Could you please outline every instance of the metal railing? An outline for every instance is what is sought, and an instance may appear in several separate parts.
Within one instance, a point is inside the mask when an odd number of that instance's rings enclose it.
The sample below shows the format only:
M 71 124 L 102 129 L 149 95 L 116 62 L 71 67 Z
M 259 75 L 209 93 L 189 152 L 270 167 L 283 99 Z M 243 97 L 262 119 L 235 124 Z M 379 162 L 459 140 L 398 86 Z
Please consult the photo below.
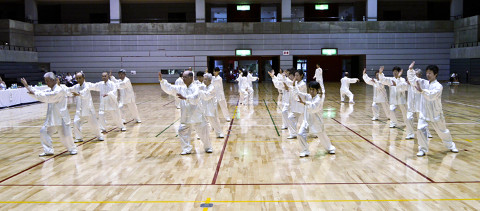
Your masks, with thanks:
M 5 46 L 5 44 L 0 45 L 0 50 L 4 50 L 19 51 L 28 51 L 35 52 L 38 50 L 34 47 L 31 47 L 17 46 L 8 45 L 8 42 Z
M 480 42 L 465 42 L 463 43 L 456 43 L 451 45 L 451 48 L 458 48 L 469 47 L 473 47 L 480 46 Z

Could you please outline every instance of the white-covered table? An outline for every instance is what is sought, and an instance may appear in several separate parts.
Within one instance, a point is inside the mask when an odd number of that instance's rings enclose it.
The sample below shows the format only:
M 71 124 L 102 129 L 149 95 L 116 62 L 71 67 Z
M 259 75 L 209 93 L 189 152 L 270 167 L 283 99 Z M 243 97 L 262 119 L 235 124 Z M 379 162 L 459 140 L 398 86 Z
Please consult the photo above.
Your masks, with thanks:
M 29 103 L 39 101 L 37 100 L 27 93 L 27 89 L 25 88 L 17 88 L 19 89 L 14 89 L 0 90 L 0 108 L 13 106 L 21 104 Z M 48 86 L 44 85 L 45 86 L 39 86 L 33 87 L 34 89 L 39 90 L 43 90 L 48 89 Z

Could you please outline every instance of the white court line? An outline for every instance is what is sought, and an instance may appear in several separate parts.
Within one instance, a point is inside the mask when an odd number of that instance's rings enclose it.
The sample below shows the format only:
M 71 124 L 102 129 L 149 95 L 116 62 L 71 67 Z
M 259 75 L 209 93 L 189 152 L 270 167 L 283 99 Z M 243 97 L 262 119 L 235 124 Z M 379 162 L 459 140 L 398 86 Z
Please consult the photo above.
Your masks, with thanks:
M 476 108 L 480 108 L 480 106 L 466 104 L 453 101 L 446 100 L 444 101 L 449 103 L 462 105 Z

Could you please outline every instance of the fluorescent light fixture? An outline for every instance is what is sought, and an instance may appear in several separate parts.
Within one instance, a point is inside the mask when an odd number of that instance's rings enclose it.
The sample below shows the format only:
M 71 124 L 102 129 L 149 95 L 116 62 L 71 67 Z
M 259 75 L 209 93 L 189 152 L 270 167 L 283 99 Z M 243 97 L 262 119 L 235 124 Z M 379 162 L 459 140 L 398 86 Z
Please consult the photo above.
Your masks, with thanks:
M 249 11 L 250 9 L 250 5 L 237 5 L 237 10 L 240 11 Z
M 238 56 L 251 56 L 252 54 L 252 50 L 250 49 L 236 49 L 235 51 L 235 55 Z
M 316 4 L 315 6 L 315 10 L 328 10 L 329 9 L 329 5 L 327 4 Z
M 322 48 L 321 50 L 321 54 L 324 55 L 330 56 L 331 55 L 337 55 L 338 53 L 338 49 L 336 48 Z

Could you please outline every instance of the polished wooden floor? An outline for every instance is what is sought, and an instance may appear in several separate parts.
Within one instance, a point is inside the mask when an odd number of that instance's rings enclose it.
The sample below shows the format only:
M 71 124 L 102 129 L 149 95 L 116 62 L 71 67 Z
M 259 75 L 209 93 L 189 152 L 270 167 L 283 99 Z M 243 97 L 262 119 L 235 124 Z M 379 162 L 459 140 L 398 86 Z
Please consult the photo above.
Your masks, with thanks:
M 112 127 L 104 142 L 92 140 L 91 129 L 85 126 L 86 142 L 79 144 L 79 154 L 74 156 L 66 155 L 65 149 L 54 135 L 56 154 L 52 157 L 37 157 L 42 151 L 39 139 L 39 130 L 45 118 L 46 104 L 42 103 L 0 110 L 0 210 L 94 210 L 324 210 L 354 209 L 377 210 L 469 210 L 480 209 L 480 86 L 462 85 L 454 87 L 444 86 L 443 105 L 447 123 L 460 152 L 456 154 L 447 151 L 434 131 L 430 146 L 431 151 L 424 157 L 416 157 L 417 145 L 415 140 L 405 140 L 404 124 L 400 123 L 398 128 L 389 128 L 383 112 L 380 121 L 371 121 L 372 88 L 362 83 L 352 85 L 351 89 L 355 96 L 356 105 L 340 104 L 339 99 L 339 83 L 326 83 L 327 96 L 324 106 L 324 115 L 327 133 L 337 148 L 336 155 L 326 154 L 317 140 L 310 137 L 312 156 L 304 158 L 298 158 L 299 148 L 298 140 L 287 140 L 287 130 L 281 130 L 281 117 L 277 109 L 277 92 L 270 83 L 255 84 L 255 101 L 253 106 L 238 106 L 237 85 L 228 83 L 225 88 L 230 114 L 235 117 L 232 122 L 227 122 L 222 118 L 223 127 L 228 137 L 216 140 L 212 131 L 213 154 L 205 154 L 201 141 L 195 140 L 193 154 L 182 156 L 179 142 L 175 132 L 178 125 L 179 111 L 174 107 L 173 98 L 162 92 L 158 84 L 134 86 L 137 96 L 138 107 L 143 123 L 127 123 L 127 132 L 120 132 Z M 75 105 L 70 104 L 70 112 L 73 119 Z M 93 101 L 98 102 L 97 94 Z

